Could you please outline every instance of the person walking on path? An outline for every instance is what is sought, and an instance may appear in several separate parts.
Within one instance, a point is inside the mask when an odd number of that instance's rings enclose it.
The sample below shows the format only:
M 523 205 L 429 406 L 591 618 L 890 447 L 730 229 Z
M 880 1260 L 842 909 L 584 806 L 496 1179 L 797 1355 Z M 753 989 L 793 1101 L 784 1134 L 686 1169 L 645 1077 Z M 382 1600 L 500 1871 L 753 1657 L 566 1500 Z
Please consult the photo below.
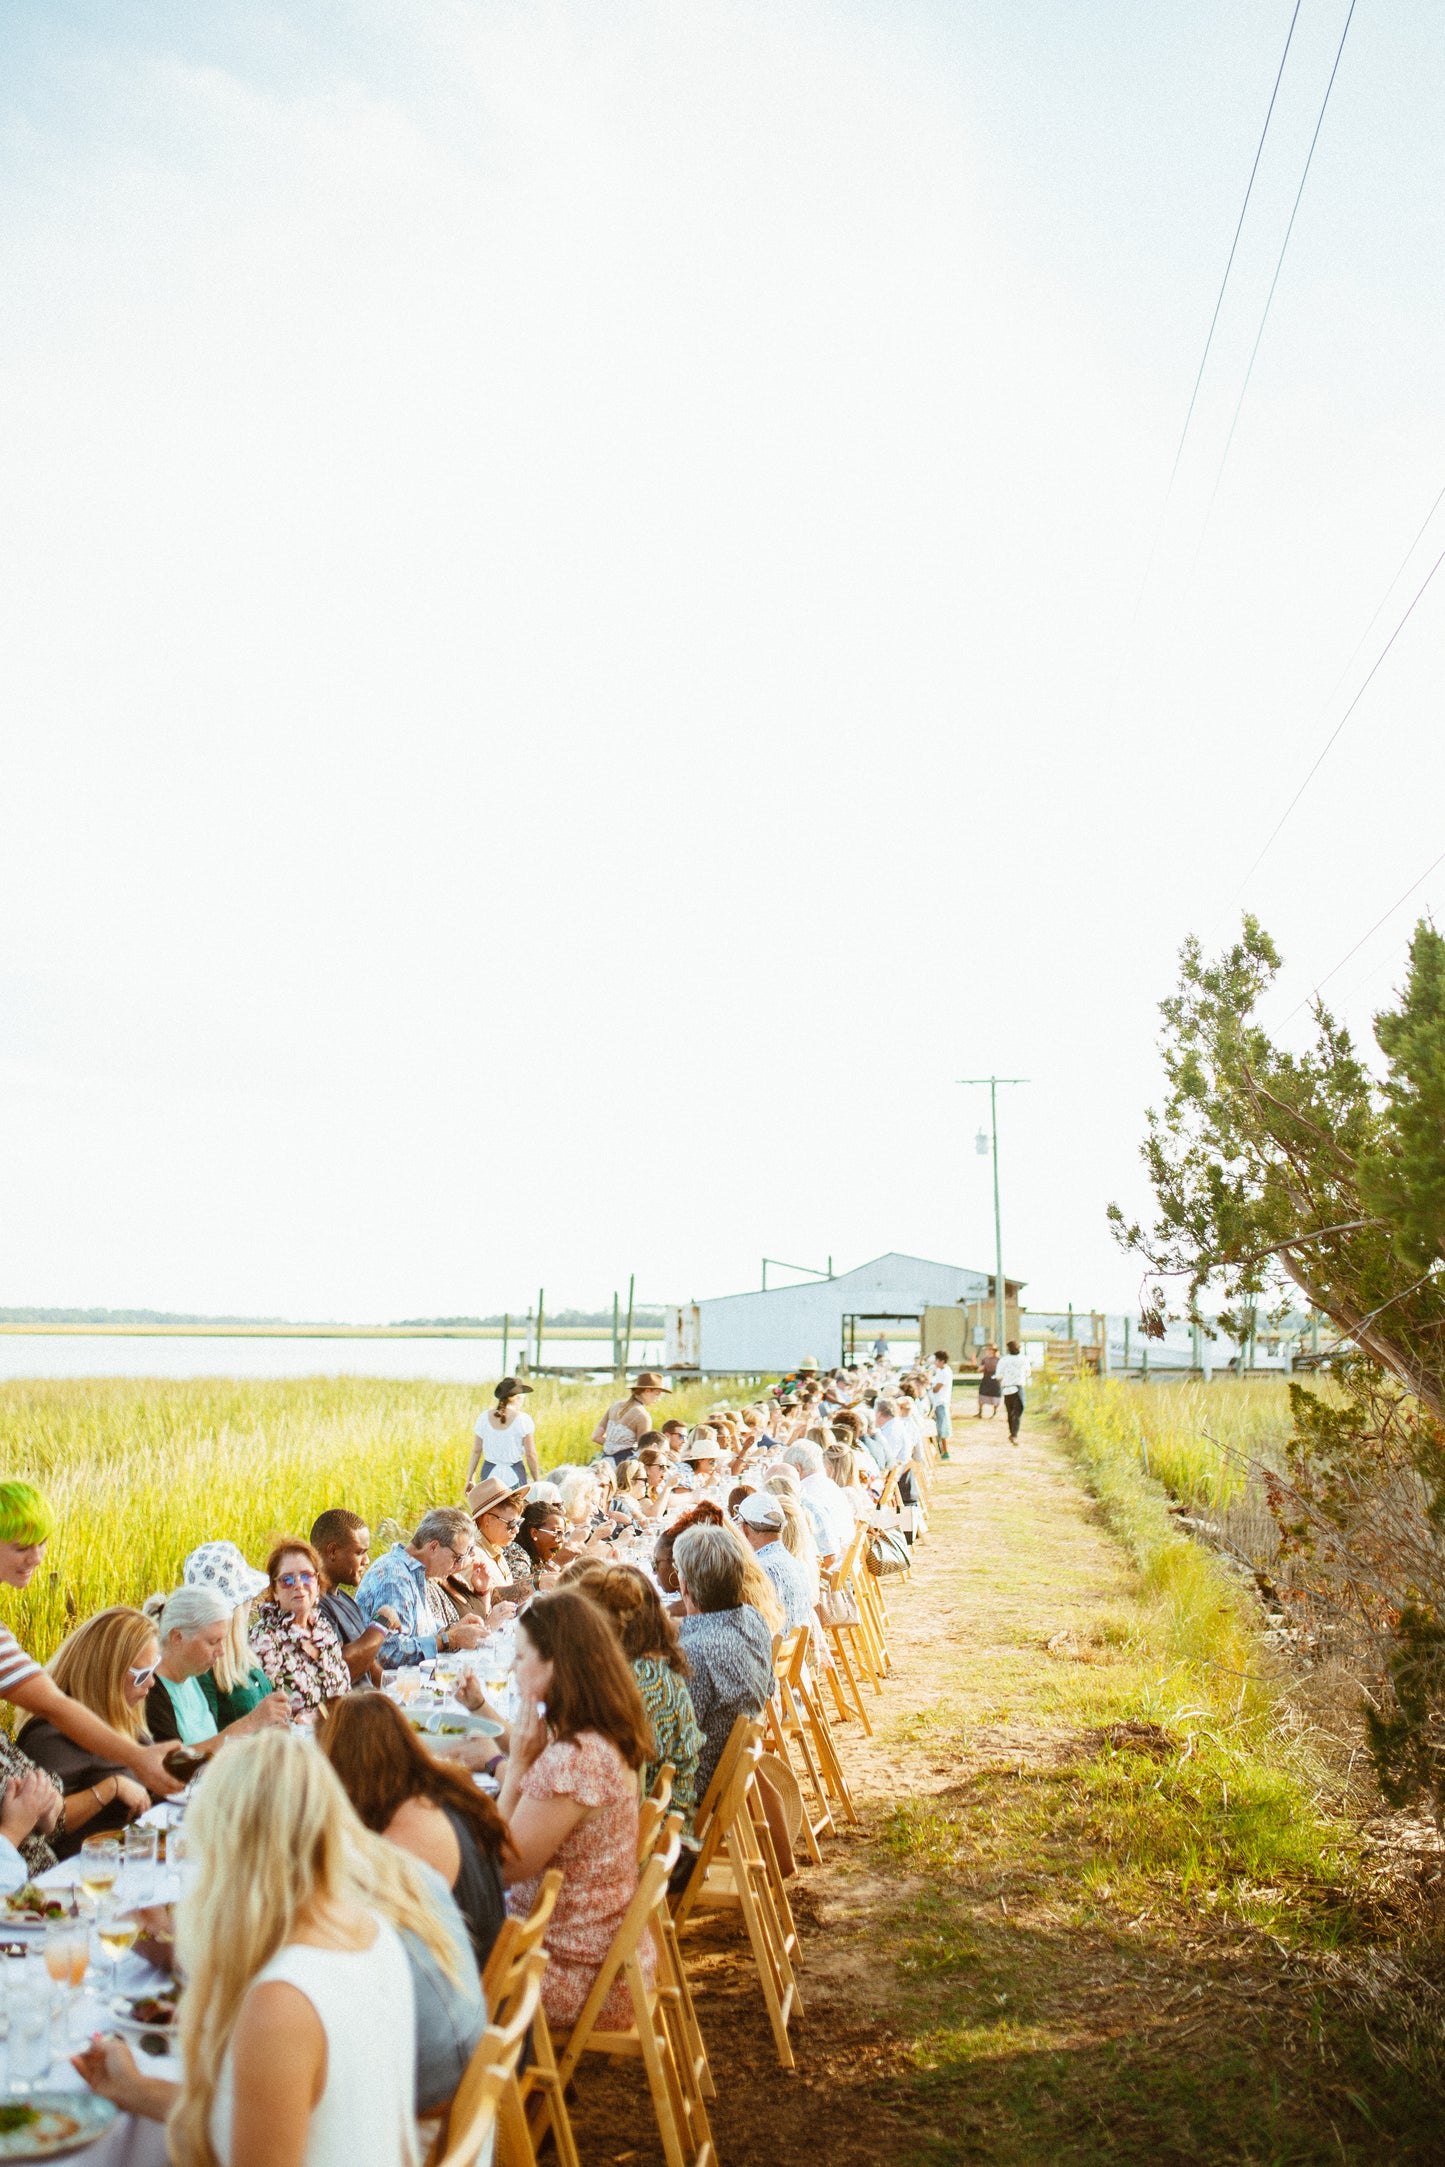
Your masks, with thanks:
M 670 1390 L 656 1373 L 646 1370 L 640 1372 L 628 1397 L 612 1402 L 592 1433 L 592 1443 L 614 1461 L 634 1456 L 641 1441 L 652 1429 L 651 1410 L 662 1396 Z
M 495 1474 L 504 1478 L 511 1489 L 541 1479 L 535 1441 L 535 1423 L 522 1405 L 521 1397 L 534 1389 L 514 1377 L 506 1377 L 495 1388 L 496 1408 L 484 1410 L 476 1422 L 472 1452 L 465 1478 L 464 1489 Z
M 1024 1407 L 1024 1389 L 1028 1381 L 1029 1367 L 1027 1358 L 1021 1354 L 1018 1341 L 1010 1340 L 1007 1344 L 1007 1352 L 998 1366 L 998 1382 L 1002 1390 L 1009 1431 L 1010 1442 L 1016 1445 Z
M 998 1379 L 999 1357 L 996 1345 L 990 1341 L 983 1348 L 981 1355 L 976 1419 L 983 1419 L 986 1407 L 989 1420 L 996 1416 L 1002 1389 Z
M 932 1415 L 941 1460 L 950 1459 L 949 1442 L 951 1435 L 951 1409 L 954 1375 L 945 1350 L 937 1350 L 934 1355 L 928 1379 Z

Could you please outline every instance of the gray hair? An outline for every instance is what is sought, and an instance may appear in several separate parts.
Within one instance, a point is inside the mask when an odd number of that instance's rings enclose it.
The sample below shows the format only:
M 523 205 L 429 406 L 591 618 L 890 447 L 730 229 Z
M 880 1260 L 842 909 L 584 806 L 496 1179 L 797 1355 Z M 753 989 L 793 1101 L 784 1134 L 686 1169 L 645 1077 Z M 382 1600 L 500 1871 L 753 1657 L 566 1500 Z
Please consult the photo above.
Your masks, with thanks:
M 893 1419 L 897 1413 L 897 1407 L 892 1400 L 879 1397 L 875 1404 L 874 1412 L 876 1420 Z
M 794 1467 L 805 1477 L 821 1473 L 823 1466 L 823 1458 L 818 1446 L 809 1440 L 789 1446 L 783 1456 L 785 1463 Z
M 475 1523 L 464 1508 L 440 1506 L 431 1509 L 421 1517 L 413 1533 L 411 1546 L 417 1550 L 434 1541 L 461 1557 L 466 1555 L 475 1547 L 476 1535 Z
M 184 1585 L 166 1597 L 152 1596 L 145 1606 L 145 1614 L 153 1618 L 163 1643 L 174 1630 L 187 1637 L 215 1623 L 230 1621 L 233 1606 L 212 1586 Z
M 744 1603 L 746 1555 L 742 1539 L 730 1527 L 699 1523 L 685 1529 L 677 1539 L 673 1551 L 674 1567 L 700 1613 L 739 1609 Z
M 590 1468 L 568 1466 L 554 1471 L 557 1489 L 564 1512 L 570 1517 L 579 1500 L 589 1490 L 595 1499 L 598 1487 L 596 1476 Z

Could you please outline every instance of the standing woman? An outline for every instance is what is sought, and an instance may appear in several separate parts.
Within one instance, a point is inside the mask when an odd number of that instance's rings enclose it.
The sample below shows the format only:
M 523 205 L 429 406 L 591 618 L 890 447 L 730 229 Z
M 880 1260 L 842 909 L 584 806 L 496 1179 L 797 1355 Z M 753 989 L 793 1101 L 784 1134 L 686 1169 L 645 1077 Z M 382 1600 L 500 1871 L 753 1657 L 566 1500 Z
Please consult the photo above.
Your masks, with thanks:
M 495 1475 L 504 1479 L 511 1490 L 541 1479 L 535 1443 L 535 1423 L 522 1404 L 522 1397 L 534 1389 L 512 1376 L 501 1380 L 494 1390 L 495 1406 L 478 1416 L 463 1489 L 471 1487 L 476 1480 Z
M 981 1354 L 976 1419 L 983 1419 L 986 1405 L 990 1420 L 997 1415 L 1003 1390 L 998 1380 L 999 1356 L 996 1344 L 989 1342 L 984 1347 Z
M 658 1374 L 645 1370 L 640 1373 L 628 1397 L 612 1402 L 592 1433 L 592 1443 L 614 1460 L 634 1455 L 643 1437 L 652 1429 L 651 1411 L 663 1395 L 669 1391 Z

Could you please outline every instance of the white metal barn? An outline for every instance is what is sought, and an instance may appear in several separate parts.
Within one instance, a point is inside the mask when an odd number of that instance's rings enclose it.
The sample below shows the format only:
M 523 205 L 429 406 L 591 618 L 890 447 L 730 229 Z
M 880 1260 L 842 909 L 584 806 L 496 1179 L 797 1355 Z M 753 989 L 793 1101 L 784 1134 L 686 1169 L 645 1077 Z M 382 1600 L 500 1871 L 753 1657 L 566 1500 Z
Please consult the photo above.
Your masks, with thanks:
M 702 1300 L 699 1304 L 699 1364 L 702 1369 L 789 1371 L 810 1355 L 826 1368 L 843 1360 L 851 1326 L 860 1356 L 865 1356 L 880 1326 L 886 1333 L 890 1325 L 916 1328 L 925 1308 L 980 1301 L 988 1296 L 992 1283 L 988 1273 L 892 1252 L 848 1272 L 800 1284 Z

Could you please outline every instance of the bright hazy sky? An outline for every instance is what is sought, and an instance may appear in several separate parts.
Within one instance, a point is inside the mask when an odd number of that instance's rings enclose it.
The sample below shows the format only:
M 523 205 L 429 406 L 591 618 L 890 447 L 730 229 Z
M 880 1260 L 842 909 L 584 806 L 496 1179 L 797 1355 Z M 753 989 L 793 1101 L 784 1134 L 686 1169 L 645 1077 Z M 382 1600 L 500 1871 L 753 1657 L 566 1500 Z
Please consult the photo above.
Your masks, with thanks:
M 686 1298 L 755 1284 L 760 1254 L 850 1266 L 890 1247 L 986 1266 L 993 1248 L 988 1166 L 972 1143 L 985 1097 L 953 1082 L 995 1068 L 1033 1081 L 1002 1096 L 1006 1261 L 1038 1303 L 1127 1303 L 1138 1284 L 1104 1227 L 1107 1199 L 1139 1200 L 1141 1112 L 1157 1089 L 1156 1014 L 1183 934 L 1226 935 L 1252 858 L 1445 540 L 1445 508 L 1353 664 L 1349 658 L 1445 476 L 1445 24 L 1428 0 L 1360 0 L 1213 519 L 1202 519 L 1348 0 L 1305 0 L 1230 292 L 1158 550 L 1150 548 L 1292 0 L 851 0 L 252 0 L 11 0 L 0 28 L 0 491 L 0 1300 L 369 1317 L 604 1301 L 635 1270 L 641 1296 Z M 1443 573 L 1245 893 L 1289 958 L 1274 1016 L 1287 1012 L 1444 848 Z M 1398 912 L 1327 988 L 1364 1025 L 1398 977 L 1414 905 Z M 1445 904 L 1445 868 L 1413 900 Z

